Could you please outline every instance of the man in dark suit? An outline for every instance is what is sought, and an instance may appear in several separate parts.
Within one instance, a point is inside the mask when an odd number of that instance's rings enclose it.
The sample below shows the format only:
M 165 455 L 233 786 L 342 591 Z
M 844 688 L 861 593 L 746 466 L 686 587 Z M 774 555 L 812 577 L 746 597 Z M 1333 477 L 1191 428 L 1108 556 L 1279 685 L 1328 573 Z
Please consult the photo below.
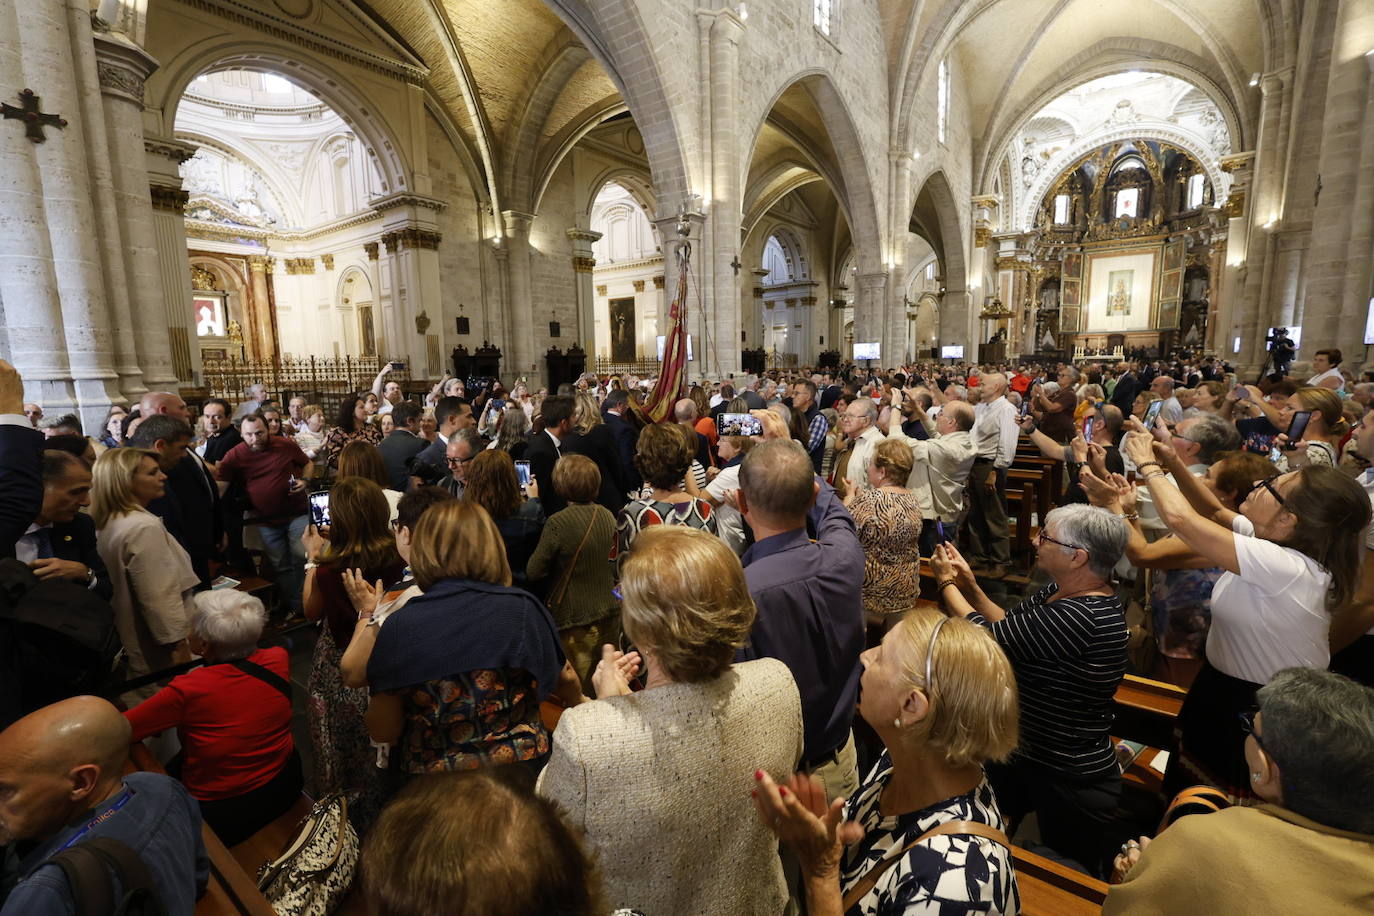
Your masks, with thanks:
M 537 421 L 542 427 L 542 431 L 532 436 L 524 456 L 530 461 L 532 474 L 537 484 L 540 498 L 547 517 L 567 506 L 566 499 L 557 493 L 553 481 L 553 469 L 562 453 L 562 443 L 571 431 L 571 419 L 574 407 L 574 399 L 569 396 L 552 396 L 543 400 Z
M 145 418 L 129 441 L 131 447 L 147 449 L 158 453 L 159 466 L 167 476 L 165 495 L 149 503 L 148 510 L 163 519 L 168 531 L 185 548 L 203 589 L 210 587 L 209 560 L 219 547 L 223 529 L 217 484 L 208 475 L 199 457 L 188 451 L 192 431 L 186 422 L 169 414 L 156 414 Z
M 108 601 L 112 594 L 112 585 L 106 568 L 98 553 L 94 521 L 79 510 L 89 505 L 92 480 L 90 468 L 82 458 L 65 451 L 49 450 L 44 452 L 42 461 L 43 491 L 42 507 L 24 535 L 16 545 L 16 558 L 30 566 L 39 580 L 65 579 L 86 587 Z
M 1124 417 L 1130 417 L 1135 400 L 1140 390 L 1140 381 L 1134 372 L 1131 362 L 1121 362 L 1118 367 L 1119 376 L 1111 398 L 1110 403 L 1120 409 Z
M 17 371 L 6 361 L 0 359 L 0 556 L 15 557 L 15 546 L 40 510 L 43 498 L 41 466 L 43 435 L 35 429 L 23 412 L 23 383 Z
M 603 404 L 603 419 L 610 432 L 615 443 L 620 479 L 625 488 L 623 493 L 639 489 L 643 481 L 634 462 L 635 450 L 638 438 L 638 432 L 633 424 L 625 416 L 628 406 L 628 393 L 622 389 L 609 392 Z
M 395 428 L 378 446 L 392 490 L 405 491 L 410 476 L 412 459 L 431 445 L 419 435 L 421 407 L 413 401 L 406 400 L 393 405 L 391 412 Z
M 434 442 L 429 444 L 414 457 L 414 465 L 424 465 L 428 470 L 428 476 L 421 474 L 414 475 L 423 478 L 425 483 L 436 483 L 448 473 L 447 450 L 449 439 L 460 430 L 476 427 L 471 405 L 463 398 L 451 396 L 440 398 L 435 407 L 435 420 L 438 434 Z

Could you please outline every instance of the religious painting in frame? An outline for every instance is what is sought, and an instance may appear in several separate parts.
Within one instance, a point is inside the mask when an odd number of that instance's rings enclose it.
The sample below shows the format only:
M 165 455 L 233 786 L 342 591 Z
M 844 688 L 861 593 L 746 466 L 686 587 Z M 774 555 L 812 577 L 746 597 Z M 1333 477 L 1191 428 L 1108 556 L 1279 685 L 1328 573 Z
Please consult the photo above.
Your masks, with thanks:
M 1166 273 L 1181 269 L 1183 265 L 1185 243 L 1181 241 L 1165 243 L 1162 271 Z M 1169 296 L 1166 288 L 1164 295 Z
M 1132 301 L 1131 293 L 1134 285 L 1134 270 L 1118 270 L 1109 272 L 1107 286 L 1107 313 L 1109 317 L 1127 317 L 1131 315 Z
M 608 306 L 610 323 L 611 359 L 616 362 L 630 362 L 636 359 L 635 297 L 630 297 L 609 299 Z
M 1064 255 L 1062 272 L 1065 279 L 1076 279 L 1081 276 L 1082 268 L 1082 254 L 1078 252 L 1069 252 Z
M 1062 281 L 1061 298 L 1061 305 L 1066 308 L 1077 308 L 1080 304 L 1080 281 L 1076 279 L 1066 279 Z
M 1088 253 L 1081 293 L 1083 312 L 1082 329 L 1088 332 L 1118 333 L 1149 328 L 1156 303 L 1157 274 L 1161 253 L 1160 246 Z

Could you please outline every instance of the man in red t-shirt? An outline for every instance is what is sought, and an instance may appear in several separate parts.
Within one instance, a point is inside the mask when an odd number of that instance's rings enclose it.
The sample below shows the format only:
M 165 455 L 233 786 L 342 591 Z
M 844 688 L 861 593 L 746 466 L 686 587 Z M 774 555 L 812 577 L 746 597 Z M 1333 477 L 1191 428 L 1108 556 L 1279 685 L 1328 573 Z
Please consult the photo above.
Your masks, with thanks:
M 301 476 L 310 459 L 291 439 L 270 434 L 265 419 L 257 414 L 249 414 L 239 420 L 239 432 L 243 441 L 224 456 L 217 469 L 219 479 L 228 483 L 241 483 L 246 490 L 252 507 L 251 519 L 258 525 L 266 553 L 276 573 L 281 600 L 293 616 L 302 613 L 305 549 L 301 540 L 309 521 L 306 483 Z

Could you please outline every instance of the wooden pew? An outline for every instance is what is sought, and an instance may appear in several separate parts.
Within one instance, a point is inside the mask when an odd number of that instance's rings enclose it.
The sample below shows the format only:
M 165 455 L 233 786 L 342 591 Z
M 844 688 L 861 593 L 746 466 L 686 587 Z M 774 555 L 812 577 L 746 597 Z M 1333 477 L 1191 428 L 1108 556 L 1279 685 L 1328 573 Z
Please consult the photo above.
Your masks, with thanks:
M 1087 916 L 1100 913 L 1107 891 L 1106 883 L 1068 868 L 1020 847 L 1013 847 L 1012 851 L 1023 916 Z
M 1126 675 L 1116 690 L 1114 733 L 1156 748 L 1176 751 L 1174 725 L 1187 692 L 1175 685 L 1134 675 Z
M 1028 480 L 1020 481 L 1020 488 L 1014 488 L 1015 481 L 1009 478 L 1006 490 L 1008 512 L 1015 510 L 1016 521 L 1011 540 L 1011 552 L 1022 557 L 1024 564 L 1029 565 L 1031 554 L 1030 534 L 1032 513 L 1037 509 L 1036 483 Z

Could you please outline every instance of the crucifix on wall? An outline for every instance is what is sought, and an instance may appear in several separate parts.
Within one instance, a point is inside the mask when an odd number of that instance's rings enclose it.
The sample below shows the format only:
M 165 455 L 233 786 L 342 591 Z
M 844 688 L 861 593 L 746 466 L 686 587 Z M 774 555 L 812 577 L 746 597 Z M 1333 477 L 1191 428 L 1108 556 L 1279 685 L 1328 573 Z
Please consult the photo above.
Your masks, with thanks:
M 732 268 L 735 276 L 738 276 L 739 272 L 743 265 L 739 260 L 737 254 L 736 254 L 730 265 Z
M 42 128 L 49 126 L 61 129 L 66 127 L 69 122 L 55 114 L 40 113 L 39 108 L 40 97 L 27 88 L 18 93 L 22 106 L 17 108 L 7 103 L 0 104 L 0 114 L 5 119 L 18 119 L 25 123 L 26 136 L 32 143 L 41 143 L 47 140 Z

